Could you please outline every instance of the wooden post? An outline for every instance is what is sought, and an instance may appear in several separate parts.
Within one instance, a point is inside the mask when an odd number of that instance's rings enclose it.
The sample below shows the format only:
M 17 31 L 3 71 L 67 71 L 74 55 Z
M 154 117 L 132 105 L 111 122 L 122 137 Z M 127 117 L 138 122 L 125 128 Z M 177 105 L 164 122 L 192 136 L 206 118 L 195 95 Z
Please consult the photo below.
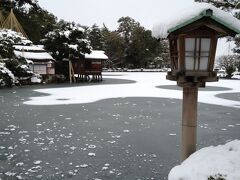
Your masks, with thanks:
M 72 63 L 70 59 L 69 57 L 69 77 L 70 83 L 72 83 L 72 79 L 75 84 L 76 80 L 74 73 L 75 75 Z
M 71 84 L 72 82 L 72 76 L 71 71 L 72 73 L 71 68 L 71 62 L 69 57 L 69 79 Z
M 71 69 L 71 73 L 74 83 L 76 83 L 75 73 L 73 67 L 72 62 L 70 60 Z
M 182 121 L 182 161 L 189 157 L 190 155 L 196 151 L 196 138 L 197 118 L 197 107 L 198 91 L 198 87 L 196 86 L 185 86 L 187 87 L 183 87 L 183 92 Z

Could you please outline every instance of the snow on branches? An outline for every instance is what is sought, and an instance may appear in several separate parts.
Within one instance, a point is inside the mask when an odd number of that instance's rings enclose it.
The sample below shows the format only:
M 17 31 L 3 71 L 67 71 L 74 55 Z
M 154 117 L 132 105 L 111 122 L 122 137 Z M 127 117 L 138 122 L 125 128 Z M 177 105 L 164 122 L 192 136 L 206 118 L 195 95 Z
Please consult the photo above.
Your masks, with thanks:
M 85 36 L 85 30 L 81 27 L 80 26 L 73 23 L 63 23 L 60 28 L 50 32 L 45 35 L 45 39 L 41 40 L 47 50 L 50 51 L 52 56 L 57 60 L 61 60 L 65 58 L 68 58 L 70 54 L 71 55 L 77 58 L 78 58 L 85 54 L 86 53 L 90 53 L 92 48 L 90 44 L 90 42 Z

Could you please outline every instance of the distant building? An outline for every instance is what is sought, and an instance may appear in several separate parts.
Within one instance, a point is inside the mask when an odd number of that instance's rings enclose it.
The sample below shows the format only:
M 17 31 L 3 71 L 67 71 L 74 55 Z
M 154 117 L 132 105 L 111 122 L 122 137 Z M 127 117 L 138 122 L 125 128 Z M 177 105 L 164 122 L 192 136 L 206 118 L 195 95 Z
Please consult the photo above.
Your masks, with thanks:
M 14 45 L 14 53 L 17 57 L 21 57 L 26 59 L 31 70 L 34 72 L 44 76 L 45 75 L 51 75 L 55 74 L 55 61 L 51 55 L 44 50 L 42 46 L 31 45 L 29 46 L 18 45 Z
M 82 80 L 86 81 L 90 80 L 90 76 L 92 76 L 92 80 L 95 81 L 101 81 L 102 79 L 102 74 L 103 62 L 109 58 L 107 57 L 109 56 L 105 55 L 105 52 L 100 50 L 92 50 L 90 54 L 85 54 L 83 59 L 79 61 L 75 62 L 73 62 L 73 65 L 75 74 L 78 74 L 78 79 L 79 77 L 81 81 Z

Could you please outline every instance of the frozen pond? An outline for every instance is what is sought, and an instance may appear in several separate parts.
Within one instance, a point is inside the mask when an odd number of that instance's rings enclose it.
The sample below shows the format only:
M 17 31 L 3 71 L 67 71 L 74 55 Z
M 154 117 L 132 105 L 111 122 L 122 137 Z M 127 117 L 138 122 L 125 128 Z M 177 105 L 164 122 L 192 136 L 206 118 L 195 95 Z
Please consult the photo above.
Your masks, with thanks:
M 90 179 L 94 180 L 121 179 L 137 179 L 141 180 L 152 179 L 167 179 L 168 171 L 179 162 L 180 150 L 181 90 L 176 87 L 174 82 L 166 81 L 163 73 L 104 73 L 104 81 L 100 83 L 88 83 L 72 85 L 65 84 L 27 87 L 0 90 L 0 179 L 66 179 L 81 180 Z M 240 81 L 236 80 L 223 81 L 207 84 L 208 89 L 199 91 L 198 148 L 212 145 L 221 144 L 234 139 L 240 139 L 240 130 L 239 113 L 240 101 L 234 98 L 239 91 Z M 219 94 L 227 93 L 227 98 Z

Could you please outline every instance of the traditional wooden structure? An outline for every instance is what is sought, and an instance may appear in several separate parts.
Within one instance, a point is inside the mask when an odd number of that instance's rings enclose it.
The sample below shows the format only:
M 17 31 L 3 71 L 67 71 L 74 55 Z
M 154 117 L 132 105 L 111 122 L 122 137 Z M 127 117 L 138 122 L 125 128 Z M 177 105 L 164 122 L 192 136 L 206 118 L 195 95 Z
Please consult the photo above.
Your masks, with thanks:
M 213 15 L 213 11 L 210 9 L 208 9 L 203 11 L 200 15 L 193 18 L 168 30 L 169 34 L 168 37 L 170 45 L 171 71 L 167 74 L 167 79 L 177 81 L 179 86 L 184 86 L 184 84 L 190 82 L 194 83 L 198 83 L 198 87 L 205 87 L 205 82 L 210 82 L 218 80 L 216 72 L 213 71 L 214 65 L 217 42 L 217 38 L 225 36 L 235 36 L 239 30 L 227 24 L 221 19 Z
M 18 45 L 14 45 L 14 54 L 19 57 L 25 58 L 26 59 L 31 70 L 34 72 L 44 76 L 50 75 L 54 75 L 55 73 L 55 61 L 51 55 L 44 50 L 42 46 L 31 45 L 29 46 Z
M 102 72 L 103 62 L 109 58 L 105 55 L 104 51 L 96 50 L 91 50 L 93 51 L 89 54 L 85 54 L 83 58 L 84 59 L 76 60 L 78 61 L 73 61 L 73 67 L 75 74 L 78 74 L 78 79 L 81 81 L 91 81 L 89 80 L 96 81 L 102 81 Z

